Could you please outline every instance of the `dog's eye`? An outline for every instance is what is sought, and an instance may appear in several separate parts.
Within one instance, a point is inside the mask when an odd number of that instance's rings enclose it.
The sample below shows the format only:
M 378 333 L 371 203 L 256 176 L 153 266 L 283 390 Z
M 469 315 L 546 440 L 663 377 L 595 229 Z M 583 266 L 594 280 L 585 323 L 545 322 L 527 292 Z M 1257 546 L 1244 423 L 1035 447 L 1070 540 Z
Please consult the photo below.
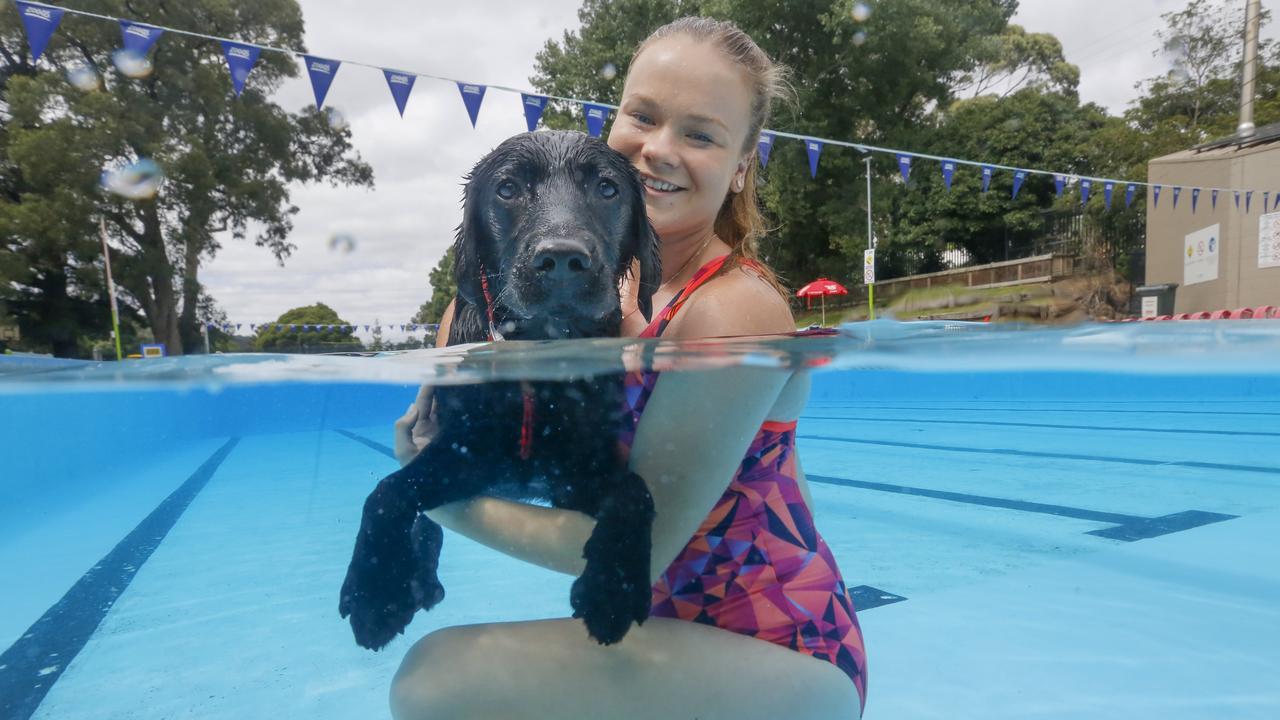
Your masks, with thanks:
M 505 200 L 510 200 L 514 198 L 518 191 L 518 186 L 512 181 L 508 180 L 498 184 L 496 191 L 499 197 Z
M 606 199 L 610 199 L 618 195 L 618 188 L 612 181 L 606 180 L 601 180 L 598 186 L 598 190 L 601 196 Z

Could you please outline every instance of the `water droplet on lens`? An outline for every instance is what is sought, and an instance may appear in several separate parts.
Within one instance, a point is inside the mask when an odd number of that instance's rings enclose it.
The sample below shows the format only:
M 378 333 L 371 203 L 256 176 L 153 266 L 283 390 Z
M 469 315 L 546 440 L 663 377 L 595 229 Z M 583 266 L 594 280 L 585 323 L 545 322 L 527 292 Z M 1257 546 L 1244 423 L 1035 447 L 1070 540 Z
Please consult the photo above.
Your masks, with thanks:
M 152 160 L 144 158 L 130 165 L 112 170 L 103 171 L 101 182 L 104 189 L 117 195 L 134 200 L 148 199 L 155 195 L 164 179 L 163 173 L 158 165 Z
M 93 69 L 87 65 L 81 64 L 70 67 L 67 73 L 67 78 L 70 83 L 79 90 L 87 92 L 96 90 L 100 87 L 98 75 Z
M 866 42 L 867 38 L 867 33 L 864 31 L 858 31 L 852 36 L 852 41 L 855 46 L 861 46 Z
M 858 2 L 853 5 L 851 14 L 854 20 L 858 22 L 866 22 L 869 18 L 871 14 L 871 9 L 868 3 Z
M 348 253 L 353 252 L 356 246 L 356 239 L 352 234 L 344 232 L 337 232 L 331 236 L 328 242 L 328 246 L 331 251 Z
M 144 78 L 150 75 L 153 69 L 151 61 L 144 55 L 128 49 L 120 49 L 112 53 L 112 61 L 116 68 L 125 76 L 136 79 Z
M 349 122 L 343 113 L 335 107 L 327 107 L 325 111 L 330 128 L 336 131 L 341 131 L 349 128 Z
M 615 64 L 611 62 L 606 62 L 599 71 L 601 77 L 606 80 L 611 80 L 615 78 L 617 74 L 617 68 Z

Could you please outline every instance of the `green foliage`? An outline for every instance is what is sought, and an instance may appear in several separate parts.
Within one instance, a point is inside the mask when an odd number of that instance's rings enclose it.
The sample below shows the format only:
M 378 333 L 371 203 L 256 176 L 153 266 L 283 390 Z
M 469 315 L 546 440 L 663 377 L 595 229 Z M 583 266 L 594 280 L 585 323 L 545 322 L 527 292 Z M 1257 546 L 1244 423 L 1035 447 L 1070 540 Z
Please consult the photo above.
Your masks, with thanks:
M 360 350 L 362 345 L 351 333 L 337 329 L 316 329 L 304 332 L 301 325 L 321 325 L 348 326 L 347 322 L 341 319 L 333 309 L 321 302 L 313 305 L 294 308 L 285 312 L 274 323 L 260 326 L 254 342 L 254 349 L 261 352 L 287 352 L 300 349 L 304 346 L 349 346 Z M 293 330 L 286 327 L 276 331 L 275 325 L 291 325 L 300 326 Z
M 413 323 L 428 324 L 439 324 L 444 312 L 457 293 L 456 283 L 453 274 L 453 269 L 455 254 L 454 249 L 451 247 L 431 271 L 429 275 L 429 282 L 432 292 L 431 298 L 422 304 L 412 320 Z
M 106 217 L 112 242 L 112 264 L 124 304 L 145 319 L 155 337 L 176 354 L 199 342 L 200 267 L 220 249 L 216 235 L 227 230 L 235 240 L 250 238 L 282 263 L 294 248 L 288 239 L 296 209 L 290 202 L 288 186 L 295 182 L 371 185 L 372 171 L 351 148 L 349 130 L 336 130 L 313 108 L 290 114 L 268 99 L 284 79 L 298 74 L 295 58 L 264 51 L 239 98 L 233 95 L 228 71 L 217 43 L 174 33 L 165 34 L 153 52 L 153 73 L 135 80 L 118 72 L 109 58 L 120 42 L 119 24 L 67 14 L 37 67 L 32 63 L 16 11 L 0 15 L 0 239 L 5 251 L 22 257 L 27 274 L 1 269 L 3 285 L 18 307 L 41 303 L 45 284 L 66 276 L 65 292 L 95 304 L 101 296 L 84 292 L 77 276 L 98 274 L 97 222 Z M 295 0 L 230 3 L 214 0 L 183 2 L 101 0 L 88 3 L 89 9 L 162 25 L 195 28 L 256 43 L 304 49 L 302 14 Z M 156 196 L 133 201 L 103 192 L 97 185 L 101 170 L 131 163 L 141 158 L 154 159 L 166 176 Z M 76 65 L 90 66 L 100 79 L 97 90 L 83 91 L 67 82 L 67 70 Z

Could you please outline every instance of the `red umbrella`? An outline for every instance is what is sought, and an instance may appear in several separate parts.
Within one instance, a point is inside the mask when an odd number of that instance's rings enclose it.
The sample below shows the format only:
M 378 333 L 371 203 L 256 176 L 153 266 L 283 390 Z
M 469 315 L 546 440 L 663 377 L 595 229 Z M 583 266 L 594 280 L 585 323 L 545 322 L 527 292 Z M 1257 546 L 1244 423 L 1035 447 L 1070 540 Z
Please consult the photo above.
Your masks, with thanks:
M 821 298 L 822 308 L 822 324 L 825 325 L 825 297 L 829 295 L 844 295 L 848 294 L 847 289 L 838 283 L 828 279 L 820 278 L 804 286 L 797 291 L 797 297 L 803 297 L 807 299 L 817 296 Z

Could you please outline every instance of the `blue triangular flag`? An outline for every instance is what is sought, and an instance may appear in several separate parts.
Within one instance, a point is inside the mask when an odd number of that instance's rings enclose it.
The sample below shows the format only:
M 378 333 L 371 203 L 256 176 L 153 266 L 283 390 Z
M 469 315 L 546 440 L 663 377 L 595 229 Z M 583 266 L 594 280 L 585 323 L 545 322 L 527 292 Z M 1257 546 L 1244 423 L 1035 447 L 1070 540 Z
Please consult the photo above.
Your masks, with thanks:
M 1263 210 L 1265 214 L 1269 204 L 1270 192 L 1265 190 L 1264 195 Z
M 1062 175 L 1055 174 L 1054 178 L 1056 197 L 1061 198 L 1064 190 L 1066 178 Z
M 1028 174 L 1027 171 L 1021 170 L 1017 170 L 1014 174 L 1012 197 L 1014 200 L 1018 196 L 1020 189 Z
M 948 191 L 951 189 L 953 176 L 955 169 L 955 163 L 952 161 L 944 161 L 942 164 L 942 172 L 945 186 Z
M 1131 183 L 1126 186 L 1126 197 L 1125 202 L 1126 208 L 1132 207 L 1131 206 L 1136 193 L 1136 185 Z
M 291 331 L 295 330 L 297 326 L 294 324 L 287 325 Z
M 810 166 L 811 178 L 815 178 L 817 170 L 820 155 L 823 148 L 823 142 L 818 140 L 808 139 L 805 142 Z
M 533 132 L 535 131 L 546 106 L 547 98 L 542 96 L 521 93 L 522 104 L 527 125 L 528 131 Z
M 120 20 L 123 38 L 123 48 L 141 56 L 147 55 L 157 40 L 164 32 L 162 28 L 154 27 L 125 20 Z
M 762 131 L 758 141 L 758 152 L 762 167 L 767 167 L 775 136 L 772 132 Z
M 1274 206 L 1273 205 L 1273 210 L 1279 208 L 1280 208 L 1280 191 L 1275 192 L 1275 198 L 1276 198 Z
M 15 0 L 24 26 L 34 62 L 39 59 L 46 47 L 52 35 L 58 27 L 63 15 L 63 9 L 45 6 L 36 6 L 22 0 Z
M 903 154 L 897 154 L 897 160 L 901 175 L 904 182 L 909 182 L 909 179 L 911 167 L 912 156 Z
M 1173 186 L 1173 209 L 1176 210 L 1179 198 L 1182 190 L 1181 186 Z
M 383 69 L 391 93 L 395 101 L 401 117 L 403 117 L 408 98 L 416 80 L 416 76 L 412 74 Z
M 1158 209 L 1158 204 L 1162 187 L 1161 185 L 1152 185 L 1153 197 L 1153 207 Z
M 1104 198 L 1105 208 L 1109 211 L 1112 206 L 1112 199 L 1115 186 L 1115 182 L 1112 181 L 1104 182 Z
M 243 91 L 248 76 L 260 54 L 260 48 L 253 46 L 222 39 L 221 43 L 231 75 L 235 93 L 238 97 Z
M 469 84 L 457 82 L 458 87 L 472 124 L 475 129 L 479 110 L 484 97 L 487 85 Z
M 328 91 L 341 63 L 340 61 L 326 59 L 304 54 L 303 58 L 313 88 L 317 109 L 322 109 Z
M 987 192 L 995 169 L 993 166 L 987 165 L 982 167 L 982 191 L 983 193 Z
M 1082 179 L 1080 188 L 1081 198 L 1081 205 L 1086 205 L 1088 201 L 1092 183 L 1092 179 Z
M 1234 200 L 1235 208 L 1239 211 L 1240 205 L 1240 191 L 1234 191 Z
M 1192 188 L 1191 198 L 1192 204 L 1193 214 L 1195 214 L 1197 207 L 1198 203 L 1198 199 L 1201 191 L 1200 188 Z
M 283 330 L 283 326 L 284 325 L 276 324 L 274 329 L 278 332 L 279 332 Z
M 370 328 L 370 326 L 366 324 L 363 327 L 366 332 L 368 332 Z
M 1219 190 L 1213 189 L 1211 192 L 1211 203 L 1212 209 L 1216 211 L 1216 206 L 1219 194 Z
M 607 120 L 610 109 L 602 105 L 583 102 L 583 106 L 588 133 L 592 137 L 600 137 L 602 133 L 605 121 Z
M 1250 213 L 1251 199 L 1254 191 L 1245 191 L 1245 212 Z

